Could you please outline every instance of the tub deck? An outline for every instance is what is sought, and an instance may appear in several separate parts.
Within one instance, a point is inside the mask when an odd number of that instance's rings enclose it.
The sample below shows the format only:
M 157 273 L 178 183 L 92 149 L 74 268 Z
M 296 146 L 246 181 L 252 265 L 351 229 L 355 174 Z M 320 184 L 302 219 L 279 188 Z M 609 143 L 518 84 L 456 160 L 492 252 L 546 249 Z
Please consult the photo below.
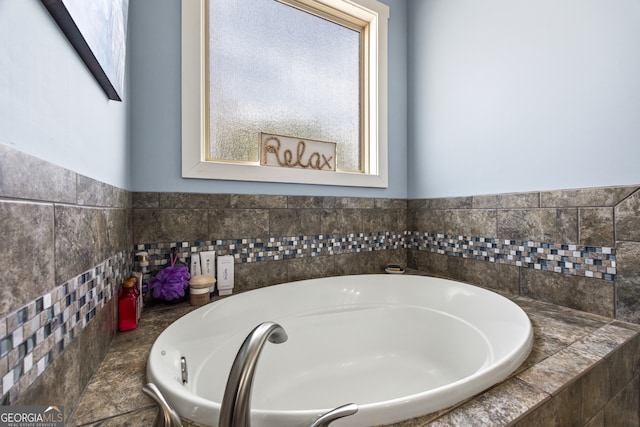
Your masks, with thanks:
M 505 295 L 523 308 L 532 321 L 535 337 L 534 348 L 525 363 L 506 380 L 481 394 L 457 405 L 435 413 L 393 424 L 397 427 L 479 425 L 487 426 L 584 425 L 617 425 L 640 426 L 640 416 L 637 402 L 640 398 L 640 326 L 529 299 Z M 98 424 L 102 427 L 130 425 L 151 425 L 155 417 L 156 409 L 154 402 L 141 391 L 146 379 L 146 361 L 152 345 L 160 333 L 171 323 L 194 308 L 184 303 L 172 306 L 157 306 L 146 309 L 138 329 L 117 335 L 107 355 L 92 379 L 67 425 L 72 426 L 90 426 Z

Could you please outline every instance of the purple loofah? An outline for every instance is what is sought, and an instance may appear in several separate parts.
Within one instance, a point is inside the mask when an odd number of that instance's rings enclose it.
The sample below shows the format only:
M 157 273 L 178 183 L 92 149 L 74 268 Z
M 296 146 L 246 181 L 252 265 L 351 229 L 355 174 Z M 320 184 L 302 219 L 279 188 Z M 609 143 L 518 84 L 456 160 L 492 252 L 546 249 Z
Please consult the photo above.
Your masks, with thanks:
M 149 286 L 152 291 L 152 297 L 166 301 L 169 301 L 181 298 L 185 296 L 185 291 L 189 285 L 188 281 L 190 277 L 187 266 L 168 266 L 158 272 L 154 278 L 150 281 Z

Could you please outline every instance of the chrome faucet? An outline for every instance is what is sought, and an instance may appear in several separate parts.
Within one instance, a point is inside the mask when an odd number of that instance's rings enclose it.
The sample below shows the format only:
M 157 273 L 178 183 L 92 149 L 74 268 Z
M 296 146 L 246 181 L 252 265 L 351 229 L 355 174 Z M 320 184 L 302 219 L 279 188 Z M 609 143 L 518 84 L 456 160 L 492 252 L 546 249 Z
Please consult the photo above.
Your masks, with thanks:
M 267 340 L 276 344 L 285 342 L 289 337 L 281 326 L 273 322 L 264 322 L 253 329 L 243 343 L 234 360 L 226 386 L 221 405 L 218 427 L 250 427 L 250 406 L 253 380 L 258 359 L 262 349 Z M 153 427 L 182 427 L 181 419 L 175 410 L 171 407 L 155 384 L 147 383 L 142 390 L 158 404 L 158 412 Z M 351 403 L 336 408 L 322 415 L 313 422 L 310 427 L 327 427 L 335 420 L 354 414 L 358 411 L 357 405 Z M 183 356 L 182 363 L 183 383 L 186 383 L 185 375 L 186 361 Z
M 152 383 L 148 383 L 143 387 L 143 391 L 155 401 L 158 406 L 158 412 L 154 422 L 153 427 L 182 427 L 182 423 L 179 416 L 166 400 L 156 385 Z
M 263 347 L 267 340 L 276 344 L 285 342 L 288 338 L 286 333 L 281 326 L 273 322 L 264 322 L 252 330 L 245 340 L 237 354 L 232 366 L 227 382 L 221 405 L 218 427 L 250 427 L 250 409 L 252 386 L 257 362 Z
M 264 322 L 253 329 L 243 343 L 234 360 L 227 382 L 221 405 L 218 427 L 250 427 L 250 406 L 253 380 L 259 356 L 263 347 L 267 340 L 276 344 L 285 342 L 288 338 L 287 334 L 279 324 L 272 322 Z M 326 427 L 335 420 L 354 414 L 358 411 L 358 406 L 352 403 L 334 409 L 320 416 L 310 427 Z

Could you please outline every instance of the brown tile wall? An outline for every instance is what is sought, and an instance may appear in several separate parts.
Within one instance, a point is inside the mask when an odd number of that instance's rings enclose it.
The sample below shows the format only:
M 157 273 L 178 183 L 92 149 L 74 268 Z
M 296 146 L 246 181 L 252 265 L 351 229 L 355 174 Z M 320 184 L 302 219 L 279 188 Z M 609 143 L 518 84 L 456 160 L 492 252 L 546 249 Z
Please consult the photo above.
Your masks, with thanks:
M 408 200 L 408 229 L 416 233 L 476 237 L 516 242 L 533 242 L 540 247 L 550 244 L 559 249 L 563 245 L 585 251 L 604 247 L 604 251 L 611 250 L 611 256 L 606 256 L 610 269 L 591 277 L 585 275 L 584 269 L 567 273 L 541 270 L 516 265 L 512 262 L 489 262 L 471 257 L 452 256 L 415 248 L 409 249 L 408 266 L 434 274 L 574 308 L 634 323 L 640 323 L 640 186 L 629 186 L 571 190 L 434 199 Z
M 384 199 L 337 197 L 290 196 L 218 194 L 148 193 L 133 193 L 133 219 L 134 241 L 137 250 L 147 250 L 150 254 L 150 273 L 165 265 L 172 247 L 177 247 L 182 260 L 186 262 L 195 251 L 214 250 L 220 255 L 239 253 L 235 266 L 235 292 L 291 281 L 347 274 L 380 273 L 388 263 L 406 264 L 406 252 L 402 244 L 406 221 L 406 199 Z M 257 242 L 270 247 L 277 255 L 267 256 L 253 253 L 249 245 Z M 296 254 L 286 254 L 277 250 L 278 244 L 269 241 L 283 242 L 295 239 L 289 246 L 300 249 Z M 331 247 L 331 239 L 347 239 L 338 247 Z M 310 247 L 314 244 L 329 245 L 319 249 Z M 388 235 L 382 243 L 379 237 Z M 248 249 L 248 253 L 242 253 L 242 248 Z
M 64 405 L 67 413 L 71 411 L 109 348 L 117 327 L 117 306 L 113 297 L 123 277 L 130 271 L 132 242 L 131 196 L 129 192 L 104 184 L 37 159 L 6 146 L 0 145 L 0 251 L 0 331 L 0 375 L 3 404 L 44 405 Z

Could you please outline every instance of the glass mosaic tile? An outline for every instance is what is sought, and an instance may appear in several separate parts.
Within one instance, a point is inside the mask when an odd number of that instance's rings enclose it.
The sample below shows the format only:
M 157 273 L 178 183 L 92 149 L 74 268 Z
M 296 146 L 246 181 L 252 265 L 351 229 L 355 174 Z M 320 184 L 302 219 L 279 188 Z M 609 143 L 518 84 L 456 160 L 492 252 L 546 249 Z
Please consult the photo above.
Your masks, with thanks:
M 523 267 L 557 272 L 564 274 L 597 278 L 609 281 L 615 280 L 616 271 L 615 258 L 615 248 L 572 245 L 545 242 L 502 240 L 479 237 L 451 236 L 432 233 L 410 232 L 405 247 L 412 249 L 434 252 L 442 254 L 467 258 L 472 258 L 489 262 L 503 263 Z
M 1 340 L 0 341 L 0 357 L 3 357 L 8 354 L 11 349 L 13 348 L 12 343 L 13 340 L 12 335 L 9 335 Z
M 40 376 L 53 361 L 97 313 L 98 309 L 104 307 L 106 301 L 115 295 L 115 290 L 111 288 L 111 283 L 120 283 L 127 272 L 131 271 L 130 255 L 128 251 L 120 253 L 87 271 L 67 281 L 45 295 L 41 296 L 10 314 L 6 317 L 7 335 L 0 340 L 0 362 L 7 365 L 7 371 L 2 377 L 2 401 L 10 401 L 9 391 L 18 384 L 22 387 L 28 387 Z

